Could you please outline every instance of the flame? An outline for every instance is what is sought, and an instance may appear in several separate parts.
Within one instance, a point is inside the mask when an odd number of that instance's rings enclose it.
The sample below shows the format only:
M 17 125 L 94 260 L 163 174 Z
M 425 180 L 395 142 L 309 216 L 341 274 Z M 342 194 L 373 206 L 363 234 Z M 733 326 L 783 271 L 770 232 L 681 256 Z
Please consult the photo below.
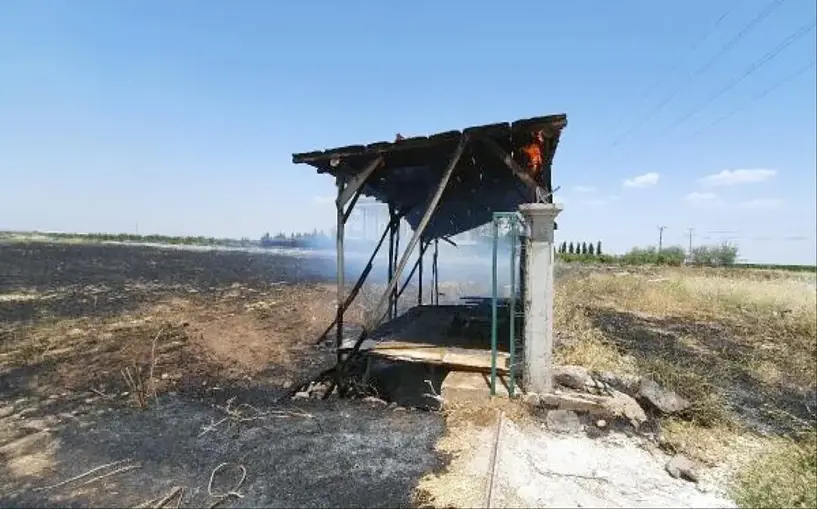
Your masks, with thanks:
M 542 169 L 543 165 L 543 157 L 542 148 L 544 141 L 544 135 L 543 131 L 539 131 L 533 134 L 534 141 L 520 149 L 528 156 L 528 167 L 532 176 L 536 177 Z

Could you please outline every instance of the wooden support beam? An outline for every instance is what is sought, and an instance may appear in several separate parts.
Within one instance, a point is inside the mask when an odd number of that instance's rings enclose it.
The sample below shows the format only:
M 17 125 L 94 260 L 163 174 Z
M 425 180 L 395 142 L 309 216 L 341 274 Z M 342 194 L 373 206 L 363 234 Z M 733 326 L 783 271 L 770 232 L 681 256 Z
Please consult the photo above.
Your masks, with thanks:
M 497 142 L 490 138 L 486 137 L 480 137 L 479 140 L 491 151 L 504 162 L 504 163 L 518 179 L 528 186 L 534 194 L 540 187 L 530 175 L 506 152 L 502 148 Z
M 361 189 L 373 172 L 381 166 L 384 160 L 383 156 L 378 156 L 367 165 L 364 169 L 349 180 L 345 187 L 339 195 L 337 200 L 340 207 L 345 206 Z
M 431 265 L 432 289 L 434 292 L 431 296 L 431 303 L 436 306 L 440 306 L 440 270 L 437 262 L 440 252 L 440 244 L 438 240 L 434 238 L 434 254 L 431 258 Z
M 400 247 L 400 224 L 399 220 L 395 226 L 395 231 L 394 266 L 398 265 L 397 264 L 397 259 Z M 400 296 L 400 292 L 398 292 L 396 285 L 393 294 L 392 301 L 391 318 L 393 319 L 397 318 L 398 312 L 398 301 Z
M 344 216 L 343 204 L 340 198 L 345 186 L 345 178 L 341 175 L 336 176 L 336 182 L 338 193 L 338 198 L 336 201 L 337 222 L 336 229 L 336 247 L 337 281 L 336 342 L 337 360 L 339 364 L 342 360 L 341 347 L 343 340 L 343 317 L 345 309 L 343 308 L 345 287 L 344 240 L 345 221 Z
M 395 254 L 395 224 L 394 217 L 396 216 L 396 212 L 392 204 L 389 204 L 389 215 L 390 219 L 389 226 L 389 250 L 388 257 L 389 255 L 388 268 L 387 281 L 391 281 L 394 273 L 396 252 Z M 393 294 L 390 293 L 388 303 L 389 315 L 391 318 L 391 311 L 393 308 Z
M 342 316 L 355 299 L 369 275 L 374 265 L 374 259 L 379 251 L 389 231 L 390 225 L 384 230 L 379 241 L 376 245 L 364 269 L 355 285 L 343 303 L 341 315 L 336 314 L 335 319 L 319 337 L 316 342 L 317 344 L 321 343 L 326 336 L 338 322 L 338 317 Z
M 421 243 L 420 255 L 416 261 L 408 275 L 405 279 L 403 284 L 397 292 L 397 299 L 403 294 L 405 290 L 408 286 L 412 278 L 417 270 L 420 265 L 421 267 L 422 253 L 423 249 Z
M 351 215 L 358 200 L 362 193 L 362 187 L 360 187 L 355 193 L 349 205 L 345 210 L 343 220 L 345 225 Z
M 459 143 L 454 151 L 438 185 L 428 204 L 427 208 L 404 252 L 395 272 L 392 276 L 386 289 L 377 304 L 372 315 L 365 325 L 361 334 L 355 343 L 352 351 L 356 353 L 369 334 L 381 321 L 384 315 L 385 307 L 388 298 L 396 286 L 411 254 L 425 230 L 432 216 L 435 211 L 453 173 L 462 156 L 469 139 L 468 134 L 462 134 Z M 342 369 L 338 371 L 346 371 Z
M 430 242 L 428 241 L 423 242 L 421 238 L 421 245 L 419 257 L 418 287 L 418 306 L 421 306 L 423 303 L 423 261 L 425 252 Z

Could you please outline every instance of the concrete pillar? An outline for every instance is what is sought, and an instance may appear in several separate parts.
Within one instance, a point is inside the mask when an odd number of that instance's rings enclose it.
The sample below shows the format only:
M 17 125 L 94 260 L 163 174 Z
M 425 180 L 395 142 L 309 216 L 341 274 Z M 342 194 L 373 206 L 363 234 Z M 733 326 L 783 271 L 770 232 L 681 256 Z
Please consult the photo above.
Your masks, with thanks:
M 519 209 L 525 220 L 527 227 L 525 266 L 524 272 L 525 308 L 523 383 L 527 391 L 535 393 L 545 393 L 552 392 L 553 386 L 552 363 L 553 351 L 553 281 L 555 254 L 554 245 L 554 220 L 562 210 L 561 205 L 545 203 L 531 203 L 521 205 Z

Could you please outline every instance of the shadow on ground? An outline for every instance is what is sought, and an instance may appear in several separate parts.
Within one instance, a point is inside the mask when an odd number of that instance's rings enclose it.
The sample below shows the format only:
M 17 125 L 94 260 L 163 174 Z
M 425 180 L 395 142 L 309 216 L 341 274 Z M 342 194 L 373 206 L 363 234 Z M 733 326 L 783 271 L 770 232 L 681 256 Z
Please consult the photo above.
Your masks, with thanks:
M 763 433 L 790 434 L 814 427 L 814 419 L 805 404 L 816 397 L 779 385 L 770 385 L 755 377 L 749 367 L 756 350 L 735 340 L 727 325 L 718 323 L 691 323 L 685 318 L 649 318 L 625 312 L 588 308 L 587 314 L 598 328 L 624 353 L 632 356 L 647 369 L 657 361 L 662 361 L 677 367 L 680 371 L 705 381 L 724 397 L 734 414 L 751 429 Z

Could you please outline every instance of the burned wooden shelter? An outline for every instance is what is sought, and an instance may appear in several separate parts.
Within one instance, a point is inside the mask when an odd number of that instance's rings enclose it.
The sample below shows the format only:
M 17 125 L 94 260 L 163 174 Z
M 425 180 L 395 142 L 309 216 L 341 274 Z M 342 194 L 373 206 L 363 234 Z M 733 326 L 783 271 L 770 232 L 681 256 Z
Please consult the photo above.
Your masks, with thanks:
M 476 349 L 445 341 L 446 331 L 451 326 L 441 315 L 456 320 L 455 313 L 443 310 L 453 306 L 438 306 L 436 247 L 440 240 L 451 242 L 450 237 L 490 222 L 495 212 L 516 210 L 524 203 L 552 203 L 553 191 L 551 167 L 561 133 L 567 122 L 566 115 L 560 114 L 479 126 L 427 136 L 404 138 L 398 134 L 394 141 L 357 145 L 293 154 L 293 163 L 311 165 L 320 173 L 332 174 L 337 184 L 337 309 L 335 321 L 327 330 L 327 334 L 334 328 L 339 367 L 364 346 L 371 354 L 411 361 L 445 364 L 455 368 L 478 370 L 485 369 L 484 357 L 474 356 Z M 390 220 L 359 278 L 348 293 L 344 273 L 344 228 L 360 196 L 371 197 L 388 206 Z M 388 283 L 363 329 L 353 341 L 344 341 L 344 314 L 371 273 L 375 257 L 388 237 Z M 417 305 L 398 321 L 397 300 L 415 275 L 420 289 Z M 423 266 L 425 255 L 431 246 L 434 252 L 432 260 L 432 303 L 423 302 Z M 409 224 L 413 232 L 400 255 L 399 224 L 402 219 Z M 409 349 L 394 329 L 401 329 L 404 335 L 413 336 L 413 345 L 422 344 L 424 349 Z M 419 254 L 407 276 L 402 278 L 412 254 L 419 247 Z M 378 331 L 392 331 L 387 342 Z M 381 326 L 387 315 L 390 320 Z

